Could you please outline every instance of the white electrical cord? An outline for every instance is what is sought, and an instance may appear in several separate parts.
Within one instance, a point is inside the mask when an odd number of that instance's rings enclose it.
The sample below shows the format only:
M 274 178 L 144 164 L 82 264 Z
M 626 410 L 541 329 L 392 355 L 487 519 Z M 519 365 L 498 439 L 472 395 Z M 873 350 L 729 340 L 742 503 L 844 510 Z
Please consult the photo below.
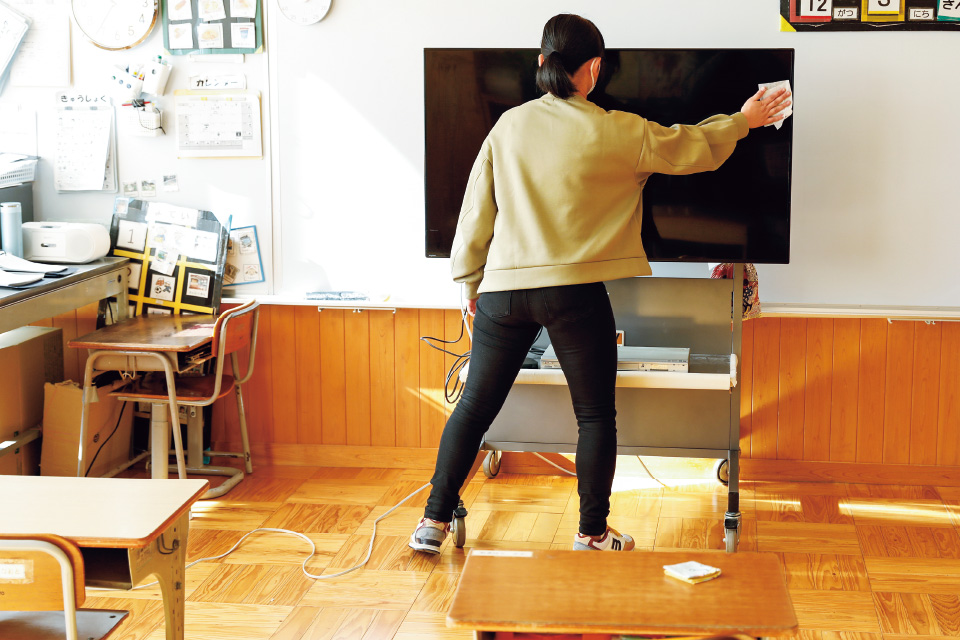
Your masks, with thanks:
M 652 474 L 645 464 L 640 456 L 638 454 L 637 458 L 640 463 L 643 467 L 649 477 L 661 485 L 662 487 L 667 488 L 667 485 L 666 485 Z
M 264 532 L 281 533 L 296 536 L 310 544 L 311 552 L 302 563 L 301 568 L 305 576 L 314 580 L 327 579 L 339 577 L 363 567 L 371 557 L 376 534 L 376 525 L 411 498 L 432 485 L 427 483 L 406 497 L 379 517 L 374 520 L 372 533 L 366 556 L 360 564 L 334 574 L 322 575 L 311 574 L 306 568 L 309 561 L 316 553 L 315 543 L 308 537 L 301 533 L 284 529 L 272 528 L 257 528 L 243 535 L 232 548 L 226 552 L 217 556 L 201 558 L 186 565 L 187 569 L 201 562 L 221 559 L 234 552 L 246 538 L 257 532 Z M 147 588 L 159 583 L 155 581 L 150 583 L 133 587 L 132 590 Z M 97 588 L 88 587 L 89 590 Z M 96 589 L 99 590 L 111 590 L 109 589 Z
M 568 470 L 554 463 L 538 453 L 533 452 L 534 455 L 546 462 L 550 465 L 569 475 L 576 476 L 576 473 Z M 636 456 L 638 460 L 643 467 L 648 476 L 653 480 L 660 484 L 662 487 L 667 488 L 665 484 L 654 476 L 647 467 L 640 456 Z
M 534 455 L 539 458 L 546 462 L 550 465 L 569 475 L 576 476 L 576 471 L 572 472 L 556 464 L 549 460 L 545 457 L 538 453 L 533 452 Z
M 472 346 L 472 332 L 467 319 L 467 305 L 465 297 L 465 285 L 462 285 L 460 290 L 461 304 L 461 310 L 462 320 L 468 336 L 469 346 Z

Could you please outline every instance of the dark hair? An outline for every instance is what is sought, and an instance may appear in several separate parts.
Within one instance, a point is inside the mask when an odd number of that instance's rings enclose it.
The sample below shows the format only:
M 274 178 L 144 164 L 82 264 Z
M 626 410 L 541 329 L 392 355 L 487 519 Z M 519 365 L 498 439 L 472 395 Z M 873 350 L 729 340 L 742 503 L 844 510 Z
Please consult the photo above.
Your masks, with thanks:
M 605 47 L 603 38 L 597 27 L 589 20 L 573 14 L 559 14 L 548 20 L 544 27 L 541 43 L 541 53 L 544 57 L 544 64 L 537 69 L 536 79 L 537 85 L 541 90 L 565 99 L 577 92 L 571 77 L 585 62 L 596 57 L 603 57 Z

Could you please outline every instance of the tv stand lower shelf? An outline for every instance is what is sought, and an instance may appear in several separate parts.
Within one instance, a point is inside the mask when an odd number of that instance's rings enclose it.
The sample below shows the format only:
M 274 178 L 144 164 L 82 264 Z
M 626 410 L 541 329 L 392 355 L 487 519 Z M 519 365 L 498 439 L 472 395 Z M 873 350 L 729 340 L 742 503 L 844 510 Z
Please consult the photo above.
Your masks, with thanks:
M 680 389 L 711 390 L 729 390 L 737 385 L 737 355 L 690 354 L 689 372 L 649 371 L 618 371 L 616 385 L 621 388 Z M 541 385 L 557 385 L 566 386 L 567 382 L 562 369 L 522 369 L 514 384 Z

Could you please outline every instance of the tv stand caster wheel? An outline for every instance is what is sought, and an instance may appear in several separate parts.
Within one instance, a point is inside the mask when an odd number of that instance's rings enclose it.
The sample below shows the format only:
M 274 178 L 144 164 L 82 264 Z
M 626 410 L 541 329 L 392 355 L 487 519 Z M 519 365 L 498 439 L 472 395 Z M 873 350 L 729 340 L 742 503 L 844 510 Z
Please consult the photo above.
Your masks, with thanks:
M 487 478 L 495 478 L 499 473 L 502 454 L 502 451 L 489 451 L 483 460 L 482 467 L 483 471 Z
M 453 540 L 454 546 L 459 549 L 463 548 L 466 540 L 466 532 L 465 519 L 467 512 L 461 499 L 453 514 L 453 518 L 451 522 L 451 533 Z
M 742 526 L 742 518 L 740 514 L 733 514 L 727 513 L 724 519 L 724 533 L 725 549 L 727 553 L 733 553 L 737 552 L 740 539 L 740 534 Z
M 717 479 L 723 486 L 729 486 L 729 460 L 725 459 L 721 459 L 716 461 L 714 465 L 714 472 Z

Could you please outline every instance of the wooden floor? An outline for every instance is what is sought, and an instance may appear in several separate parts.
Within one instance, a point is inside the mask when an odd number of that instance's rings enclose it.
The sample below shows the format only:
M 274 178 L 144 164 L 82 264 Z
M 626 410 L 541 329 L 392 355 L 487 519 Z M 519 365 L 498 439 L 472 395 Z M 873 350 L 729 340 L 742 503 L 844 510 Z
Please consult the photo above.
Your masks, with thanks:
M 807 483 L 744 483 L 740 483 L 744 525 L 740 551 L 773 551 L 781 557 L 804 640 L 886 640 L 960 637 L 960 488 Z M 441 639 L 473 636 L 446 629 L 444 621 L 465 556 L 447 541 L 440 556 L 416 555 L 405 545 L 427 497 L 424 491 L 379 524 L 373 555 L 367 568 L 333 580 L 311 581 L 299 570 L 309 546 L 297 537 L 271 533 L 254 533 L 235 553 L 221 560 L 201 563 L 187 570 L 186 637 L 193 640 Z M 223 499 L 198 503 L 190 528 L 189 560 L 224 553 L 248 530 L 258 527 L 288 528 L 307 534 L 319 550 L 307 567 L 313 573 L 332 573 L 354 565 L 365 555 L 373 520 L 428 480 L 427 473 L 388 469 L 261 467 Z M 570 547 L 577 525 L 577 498 L 574 478 L 504 474 L 489 480 L 480 473 L 467 490 L 467 548 L 537 549 Z M 646 478 L 617 478 L 612 504 L 611 525 L 636 537 L 638 548 L 722 548 L 722 516 L 726 506 L 726 489 L 712 482 L 668 480 L 665 489 Z M 110 640 L 164 639 L 159 591 L 149 588 L 128 592 L 89 590 L 85 607 L 127 609 L 132 613 Z

